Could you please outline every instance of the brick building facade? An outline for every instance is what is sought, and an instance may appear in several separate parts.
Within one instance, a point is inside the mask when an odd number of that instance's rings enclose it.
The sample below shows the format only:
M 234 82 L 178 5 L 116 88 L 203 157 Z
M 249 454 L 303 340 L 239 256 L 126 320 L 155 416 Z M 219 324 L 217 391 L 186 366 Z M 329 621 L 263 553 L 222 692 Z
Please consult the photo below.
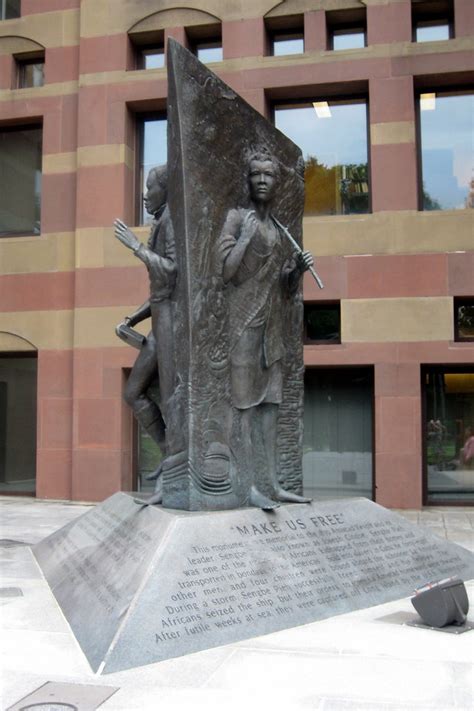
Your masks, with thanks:
M 361 182 L 367 208 L 347 207 L 341 184 L 354 193 L 356 180 L 335 164 L 337 198 L 327 214 L 308 209 L 304 222 L 304 246 L 313 252 L 326 287 L 322 292 L 305 276 L 307 318 L 329 307 L 339 318 L 335 336 L 307 338 L 305 354 L 309 406 L 304 454 L 335 473 L 331 493 L 357 493 L 357 457 L 363 452 L 370 493 L 381 505 L 418 508 L 425 503 L 473 500 L 474 471 L 460 452 L 474 423 L 474 350 L 472 320 L 463 330 L 459 315 L 472 313 L 474 290 L 474 246 L 471 193 L 456 207 L 426 202 L 424 181 L 433 163 L 423 163 L 423 101 L 443 101 L 443 96 L 467 96 L 472 89 L 474 12 L 473 1 L 347 0 L 257 0 L 234 3 L 229 0 L 161 0 L 26 0 L 3 3 L 0 29 L 0 194 L 0 313 L 0 493 L 32 492 L 42 498 L 100 500 L 118 490 L 134 488 L 136 439 L 130 411 L 122 402 L 123 385 L 135 353 L 116 338 L 113 327 L 147 297 L 148 284 L 143 266 L 113 238 L 112 220 L 119 215 L 145 240 L 149 227 L 139 225 L 139 211 L 145 123 L 166 118 L 167 75 L 159 57 L 169 36 L 196 51 L 216 48 L 223 55 L 210 67 L 261 113 L 278 123 L 278 111 L 319 103 L 362 101 L 367 117 L 367 175 Z M 334 432 L 315 444 L 327 403 L 337 400 L 339 409 L 326 412 Z M 419 30 L 448 26 L 448 37 L 424 41 Z M 347 444 L 347 435 L 363 418 L 369 423 L 364 434 Z M 465 174 L 463 150 L 454 153 L 454 173 Z M 350 36 L 363 34 L 362 46 L 350 47 Z M 348 35 L 349 48 L 337 49 L 337 38 Z M 278 49 L 278 42 L 289 42 L 287 55 Z M 308 458 L 307 478 L 317 477 Z M 363 405 L 356 387 L 364 380 Z M 34 167 L 35 151 L 40 150 L 40 162 Z

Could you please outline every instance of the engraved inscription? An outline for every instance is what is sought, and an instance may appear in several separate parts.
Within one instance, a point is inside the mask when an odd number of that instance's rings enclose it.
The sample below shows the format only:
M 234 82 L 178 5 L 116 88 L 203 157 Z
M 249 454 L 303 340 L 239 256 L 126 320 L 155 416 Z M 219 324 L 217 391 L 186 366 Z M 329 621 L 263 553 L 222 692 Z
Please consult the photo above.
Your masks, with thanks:
M 454 552 L 444 550 L 442 540 L 439 545 L 402 521 L 385 519 L 360 523 L 347 522 L 344 511 L 334 511 L 329 513 L 249 523 L 242 522 L 231 527 L 224 543 L 193 544 L 164 608 L 167 615 L 161 617 L 154 632 L 156 644 L 178 639 L 216 634 L 221 629 L 249 627 L 255 634 L 264 629 L 266 621 L 271 621 L 272 629 L 280 629 L 278 619 L 291 620 L 302 622 L 366 605 L 377 604 L 393 597 L 390 592 L 399 587 L 401 598 L 422 581 L 455 568 L 462 561 Z

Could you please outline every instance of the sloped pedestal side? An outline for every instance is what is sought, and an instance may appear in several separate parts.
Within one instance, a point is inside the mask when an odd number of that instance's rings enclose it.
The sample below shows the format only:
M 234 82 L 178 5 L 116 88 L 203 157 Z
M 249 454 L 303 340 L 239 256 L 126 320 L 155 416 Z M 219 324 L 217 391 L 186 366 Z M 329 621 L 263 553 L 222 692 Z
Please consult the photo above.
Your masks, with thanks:
M 226 644 L 408 596 L 422 583 L 457 574 L 466 581 L 474 576 L 474 555 L 461 547 L 445 541 L 366 499 L 335 500 L 307 505 L 287 505 L 269 513 L 249 508 L 229 511 L 194 513 L 138 505 L 131 495 L 119 492 L 33 547 L 33 552 L 94 672 L 114 672 Z

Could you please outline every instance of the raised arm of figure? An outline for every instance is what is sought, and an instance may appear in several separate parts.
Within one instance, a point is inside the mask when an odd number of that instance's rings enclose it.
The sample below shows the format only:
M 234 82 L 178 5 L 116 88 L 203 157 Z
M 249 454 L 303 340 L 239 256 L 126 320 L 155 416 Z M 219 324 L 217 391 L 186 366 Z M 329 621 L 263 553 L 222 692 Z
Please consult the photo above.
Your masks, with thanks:
M 123 221 L 117 218 L 114 222 L 114 233 L 116 238 L 125 246 L 135 252 L 136 252 L 139 247 L 141 243 L 137 237 L 129 228 Z

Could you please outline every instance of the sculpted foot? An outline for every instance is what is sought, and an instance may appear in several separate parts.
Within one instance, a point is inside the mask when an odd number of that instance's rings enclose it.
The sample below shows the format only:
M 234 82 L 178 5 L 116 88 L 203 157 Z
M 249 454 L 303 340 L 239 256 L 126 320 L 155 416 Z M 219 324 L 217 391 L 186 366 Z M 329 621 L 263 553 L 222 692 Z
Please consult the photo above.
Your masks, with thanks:
M 264 510 L 273 510 L 279 507 L 280 504 L 272 500 L 265 496 L 254 486 L 252 486 L 250 492 L 250 504 L 256 507 L 260 508 Z
M 147 475 L 146 474 L 145 480 L 150 481 L 157 480 L 161 474 L 162 472 L 163 464 L 163 460 L 156 469 L 152 472 Z
M 279 487 L 275 493 L 275 497 L 278 501 L 282 502 L 291 503 L 311 503 L 312 499 L 298 495 L 292 492 L 284 490 L 283 488 Z

